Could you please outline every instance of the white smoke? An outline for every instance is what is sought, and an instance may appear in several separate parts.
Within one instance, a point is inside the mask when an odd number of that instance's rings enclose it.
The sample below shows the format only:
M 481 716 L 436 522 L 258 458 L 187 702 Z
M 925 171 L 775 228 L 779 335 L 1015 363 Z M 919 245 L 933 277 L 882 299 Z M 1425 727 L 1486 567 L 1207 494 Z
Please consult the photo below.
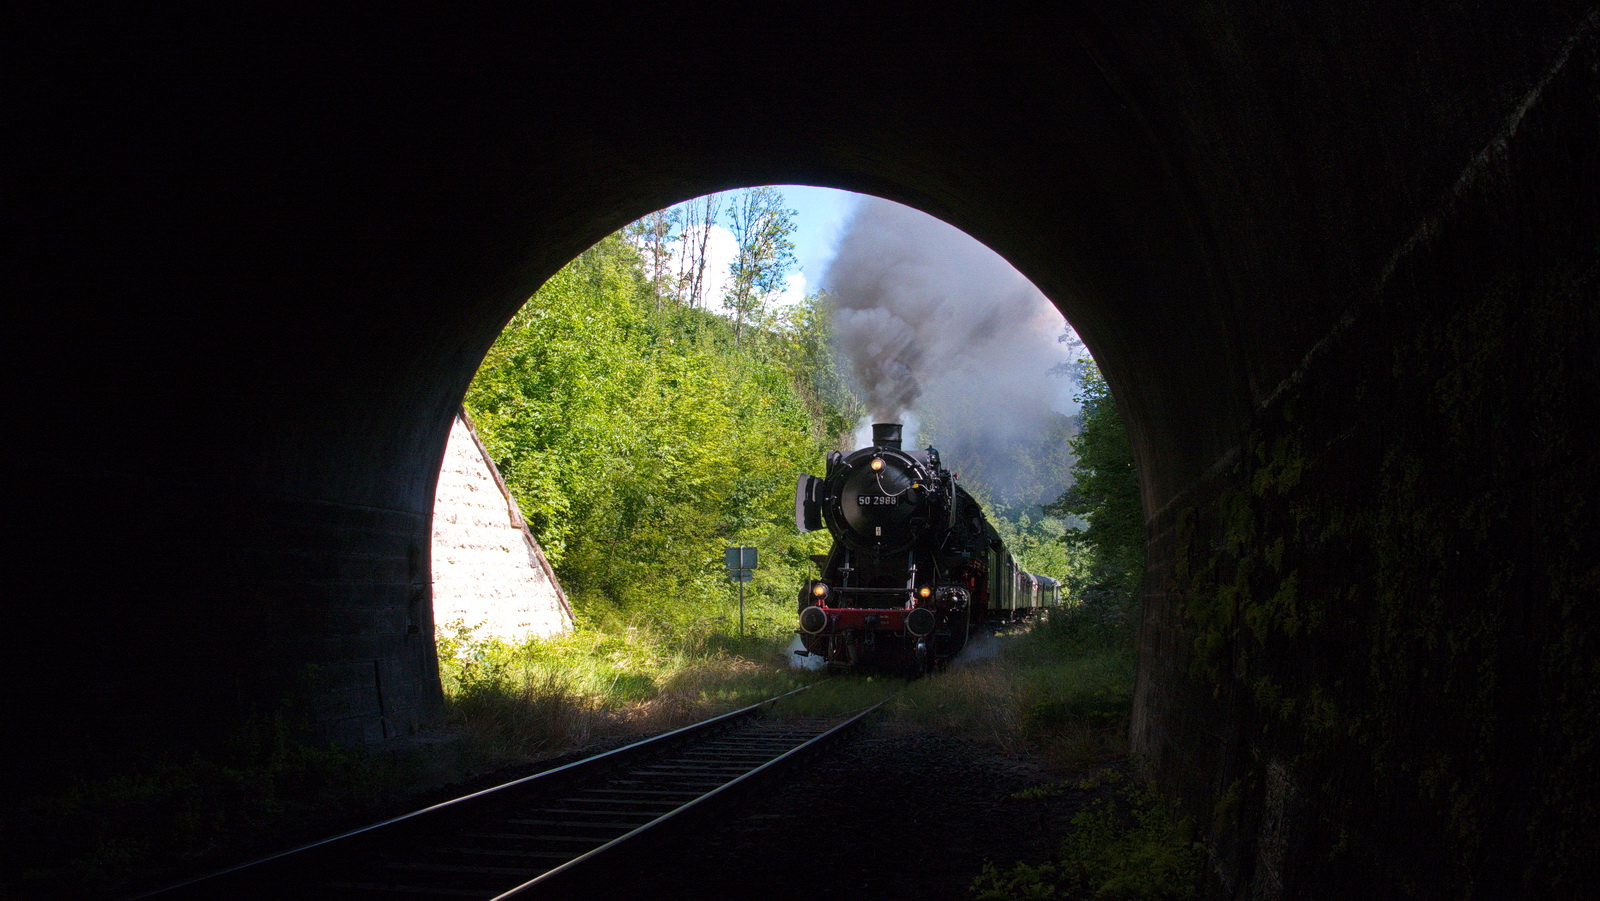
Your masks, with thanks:
M 788 645 L 786 649 L 790 669 L 806 671 L 820 671 L 826 667 L 826 657 L 815 655 L 802 656 L 800 652 L 805 651 L 800 636 L 795 636 Z
M 973 633 L 957 655 L 951 662 L 952 668 L 995 658 L 1001 649 L 996 635 L 987 627 Z
M 822 281 L 836 306 L 834 325 L 839 353 L 847 360 L 872 422 L 921 420 L 950 462 L 982 469 L 994 489 L 1004 492 L 1016 460 L 1031 456 L 1050 426 L 1060 426 L 1060 414 L 1076 415 L 1072 380 L 1051 375 L 1051 371 L 1075 360 L 1076 345 L 1057 340 L 1067 329 L 1059 312 L 1030 281 L 997 254 L 952 226 L 905 206 L 877 198 L 863 199 L 839 241 L 838 251 Z M 908 422 L 906 447 L 917 447 Z

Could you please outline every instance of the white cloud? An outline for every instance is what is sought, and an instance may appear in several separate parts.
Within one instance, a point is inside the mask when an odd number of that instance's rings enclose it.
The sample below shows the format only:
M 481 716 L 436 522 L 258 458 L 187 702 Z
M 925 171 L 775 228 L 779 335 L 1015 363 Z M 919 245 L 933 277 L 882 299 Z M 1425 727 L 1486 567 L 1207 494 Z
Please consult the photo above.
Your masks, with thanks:
M 730 267 L 737 255 L 738 243 L 728 228 L 719 224 L 713 227 L 707 243 L 706 288 L 705 296 L 707 308 L 714 311 L 722 310 L 722 298 L 728 293 L 731 283 Z M 777 306 L 791 306 L 804 300 L 809 282 L 803 272 L 795 271 L 789 275 L 785 288 L 774 300 Z M 677 267 L 677 259 L 675 255 L 672 266 Z M 682 248 L 675 246 L 675 251 Z
M 705 295 L 707 307 L 711 309 L 720 309 L 722 299 L 728 292 L 731 282 L 730 267 L 738 255 L 738 242 L 729 229 L 719 224 L 713 226 L 707 245 L 706 256 L 707 260 L 706 271 L 707 288 Z
M 804 301 L 808 290 L 808 280 L 803 271 L 797 271 L 789 275 L 784 289 L 775 300 L 776 305 L 782 307 L 794 306 Z

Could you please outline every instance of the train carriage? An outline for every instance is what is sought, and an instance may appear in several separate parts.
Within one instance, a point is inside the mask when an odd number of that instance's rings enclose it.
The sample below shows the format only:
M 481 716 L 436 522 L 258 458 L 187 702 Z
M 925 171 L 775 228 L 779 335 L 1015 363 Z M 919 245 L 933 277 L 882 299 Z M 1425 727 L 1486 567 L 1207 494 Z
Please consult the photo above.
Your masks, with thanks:
M 1060 593 L 1061 587 L 1060 581 L 1046 576 L 1038 576 L 1040 591 L 1037 601 L 1036 608 L 1040 610 L 1046 610 L 1060 605 L 1061 601 Z

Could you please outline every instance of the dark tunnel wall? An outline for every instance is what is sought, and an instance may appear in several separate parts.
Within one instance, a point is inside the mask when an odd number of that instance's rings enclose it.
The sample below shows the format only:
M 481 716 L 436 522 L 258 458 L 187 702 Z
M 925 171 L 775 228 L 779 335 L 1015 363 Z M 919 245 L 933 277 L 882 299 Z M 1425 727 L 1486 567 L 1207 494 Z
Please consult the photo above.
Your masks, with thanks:
M 1339 897 L 1354 889 L 1531 896 L 1574 877 L 1593 829 L 1595 682 L 1594 464 L 1586 442 L 1596 386 L 1595 37 L 1586 5 L 1487 3 L 1428 12 L 1357 6 L 1319 13 L 1211 3 L 1125 23 L 1077 12 L 1071 21 L 842 32 L 551 30 L 375 42 L 328 35 L 13 31 L 5 65 L 16 148 L 4 171 L 12 244 L 1 372 L 6 414 L 7 719 L 27 766 L 10 774 L 34 785 L 216 746 L 253 718 L 286 716 L 331 739 L 360 742 L 413 732 L 438 706 L 428 594 L 427 517 L 451 413 L 496 331 L 541 281 L 597 238 L 648 210 L 719 187 L 800 181 L 877 193 L 942 216 L 1007 256 L 1062 307 L 1101 362 L 1131 426 L 1152 531 L 1134 746 L 1211 832 L 1218 893 L 1243 897 Z
M 1180 783 L 1210 825 L 1213 854 L 1228 895 L 1252 897 L 1581 897 L 1588 889 L 1600 819 L 1594 738 L 1600 701 L 1596 646 L 1600 521 L 1591 498 L 1600 475 L 1592 440 L 1600 379 L 1600 46 L 1592 32 L 1486 145 L 1341 320 L 1255 412 L 1240 448 L 1206 481 L 1150 519 L 1149 591 L 1133 744 L 1152 769 Z

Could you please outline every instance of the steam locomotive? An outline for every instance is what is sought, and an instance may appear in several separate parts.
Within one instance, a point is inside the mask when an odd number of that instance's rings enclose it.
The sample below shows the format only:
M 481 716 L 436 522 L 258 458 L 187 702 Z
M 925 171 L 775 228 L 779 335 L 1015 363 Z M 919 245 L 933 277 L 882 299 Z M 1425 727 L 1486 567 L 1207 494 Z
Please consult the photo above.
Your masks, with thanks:
M 977 628 L 989 623 L 1022 618 L 1059 602 L 1059 581 L 1024 572 L 970 494 L 956 484 L 956 475 L 944 467 L 936 449 L 904 450 L 900 423 L 874 424 L 872 445 L 847 454 L 829 453 L 825 476 L 800 475 L 796 496 L 796 524 L 803 533 L 826 527 L 834 539 L 829 554 L 814 556 L 821 578 L 806 580 L 799 593 L 799 631 L 805 655 L 818 655 L 834 668 L 860 667 L 900 673 L 923 673 L 942 666 L 959 653 Z

